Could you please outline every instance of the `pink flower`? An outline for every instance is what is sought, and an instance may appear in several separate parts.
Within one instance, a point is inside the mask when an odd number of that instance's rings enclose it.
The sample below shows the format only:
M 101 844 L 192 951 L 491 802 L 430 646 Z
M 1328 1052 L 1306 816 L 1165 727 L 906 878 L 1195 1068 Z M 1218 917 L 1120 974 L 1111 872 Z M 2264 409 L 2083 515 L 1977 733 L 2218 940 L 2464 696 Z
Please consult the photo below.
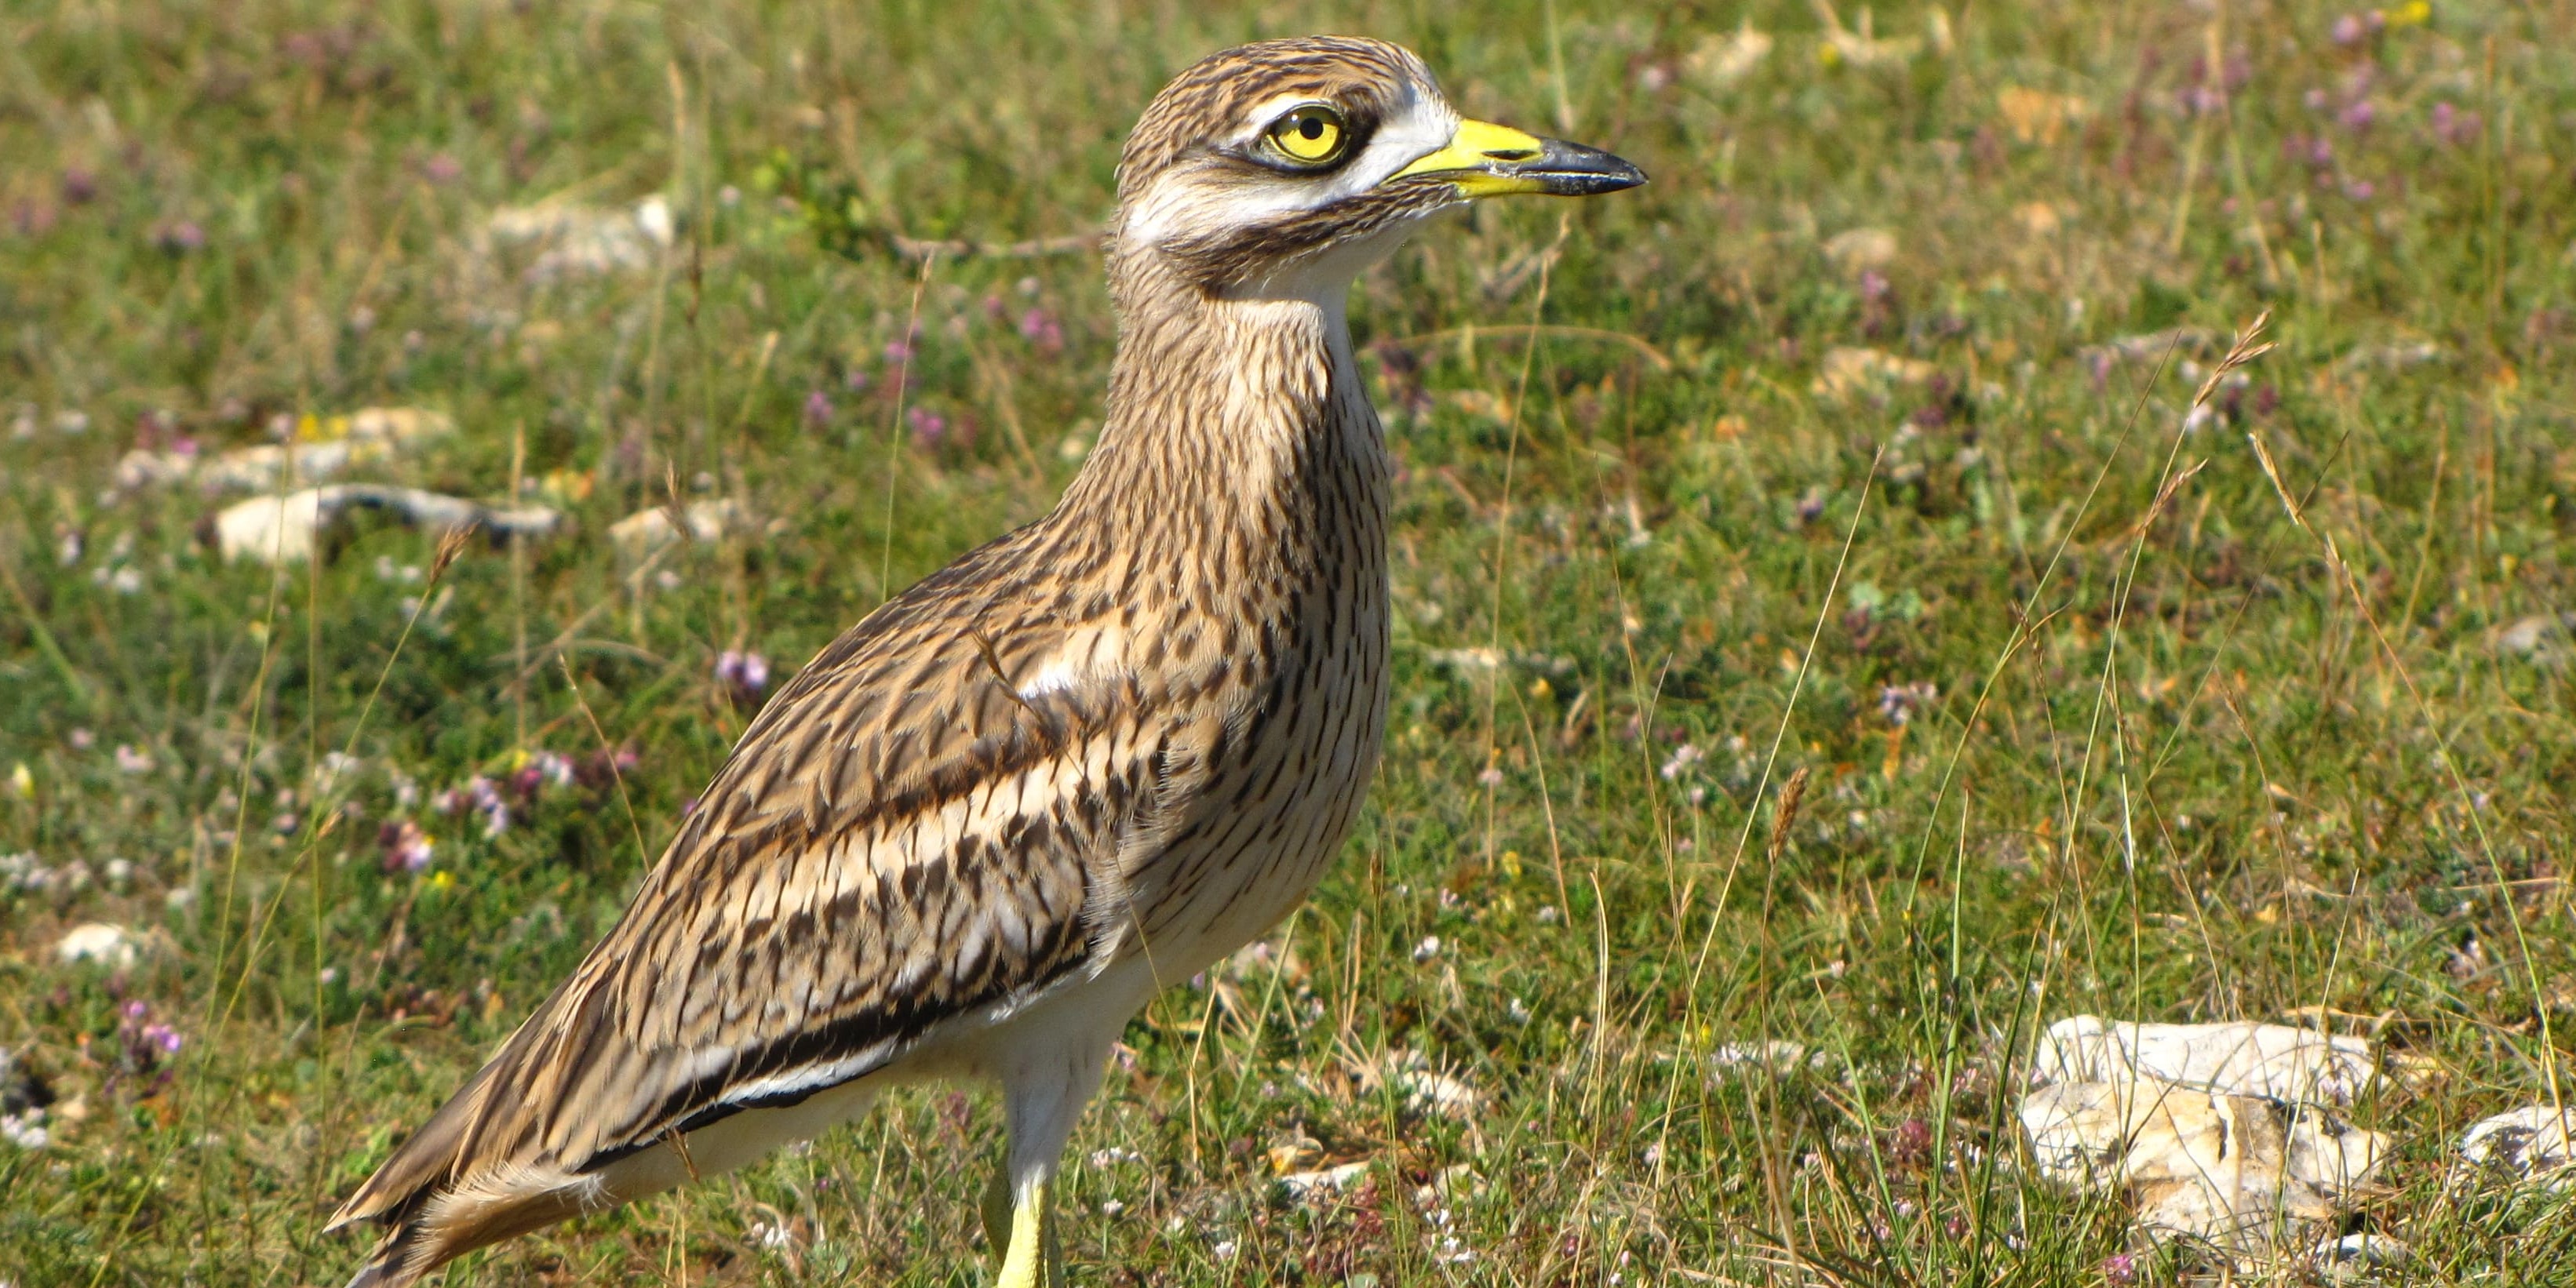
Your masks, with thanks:
M 834 406 L 827 394 L 818 388 L 809 392 L 804 402 L 802 412 L 804 423 L 810 428 L 819 429 L 829 425 L 834 413 Z
M 460 177 L 463 169 L 457 159 L 448 153 L 442 152 L 431 156 L 422 164 L 422 173 L 431 183 L 444 185 Z
M 388 823 L 379 830 L 379 841 L 384 853 L 379 866 L 388 874 L 399 872 L 417 873 L 430 867 L 434 858 L 434 843 L 415 822 L 405 820 L 398 823 Z
M 1019 320 L 1018 329 L 1023 338 L 1042 351 L 1052 353 L 1061 351 L 1065 342 L 1063 331 L 1057 320 L 1043 308 L 1033 307 L 1024 312 Z
M 765 657 L 755 652 L 727 650 L 719 655 L 714 668 L 715 679 L 745 698 L 755 698 L 767 688 L 770 680 L 769 667 Z
M 2476 112 L 2461 112 L 2450 102 L 2437 102 L 2430 111 L 2430 122 L 2434 134 L 2444 145 L 2457 147 L 2475 141 L 2482 132 L 2482 116 Z
M 155 224 L 151 234 L 153 243 L 157 248 L 174 255 L 187 253 L 203 248 L 208 237 L 200 225 L 188 219 Z
M 924 450 L 935 449 L 946 436 L 949 425 L 945 417 L 928 409 L 916 406 L 907 411 L 907 420 L 916 444 Z

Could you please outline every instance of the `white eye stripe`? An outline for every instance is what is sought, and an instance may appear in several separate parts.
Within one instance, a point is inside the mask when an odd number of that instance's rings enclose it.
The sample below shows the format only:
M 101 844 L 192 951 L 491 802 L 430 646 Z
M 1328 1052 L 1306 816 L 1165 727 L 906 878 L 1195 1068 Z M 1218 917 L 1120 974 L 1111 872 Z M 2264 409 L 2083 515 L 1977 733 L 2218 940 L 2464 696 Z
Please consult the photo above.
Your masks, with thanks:
M 1267 99 L 1249 110 L 1234 142 L 1239 148 L 1256 144 L 1279 118 L 1295 108 L 1315 105 L 1334 106 L 1327 101 L 1308 94 L 1286 94 Z
M 1296 212 L 1323 207 L 1368 191 L 1418 159 L 1446 147 L 1457 130 L 1460 117 L 1438 94 L 1411 87 L 1337 165 L 1307 173 L 1273 171 L 1250 174 L 1194 168 L 1177 169 L 1141 193 L 1127 213 L 1120 235 L 1134 243 L 1152 244 L 1185 227 L 1195 235 L 1256 226 Z M 1241 155 L 1261 145 L 1261 136 L 1288 110 L 1322 101 L 1309 94 L 1285 94 L 1264 101 L 1251 111 L 1240 135 L 1222 140 L 1220 145 Z

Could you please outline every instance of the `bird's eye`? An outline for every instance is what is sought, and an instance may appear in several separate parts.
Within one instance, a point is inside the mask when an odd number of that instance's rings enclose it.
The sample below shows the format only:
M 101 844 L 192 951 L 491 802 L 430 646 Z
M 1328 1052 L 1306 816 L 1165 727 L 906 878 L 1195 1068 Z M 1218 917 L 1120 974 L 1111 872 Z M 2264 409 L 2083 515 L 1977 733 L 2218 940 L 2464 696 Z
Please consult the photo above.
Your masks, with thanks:
M 1310 168 L 1327 165 L 1339 159 L 1347 145 L 1348 133 L 1343 116 L 1331 106 L 1311 104 L 1292 109 L 1273 122 L 1265 136 L 1268 145 L 1277 156 L 1293 165 Z

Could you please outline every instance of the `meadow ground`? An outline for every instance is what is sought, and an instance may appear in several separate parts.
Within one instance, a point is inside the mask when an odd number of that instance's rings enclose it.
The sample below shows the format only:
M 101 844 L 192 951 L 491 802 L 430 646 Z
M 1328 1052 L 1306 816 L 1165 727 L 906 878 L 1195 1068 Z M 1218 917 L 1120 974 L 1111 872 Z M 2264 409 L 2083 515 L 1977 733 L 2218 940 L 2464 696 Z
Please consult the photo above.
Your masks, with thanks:
M 1821 3 L 823 4 L 31 3 L 0 16 L 0 1046 L 56 1098 L 0 1139 L 0 1280 L 12 1284 L 335 1284 L 360 1254 L 320 1220 L 603 931 L 765 688 L 874 603 L 976 541 L 1044 511 L 1085 451 L 1113 338 L 1096 259 L 1075 242 L 1105 213 L 1121 134 L 1164 76 L 1217 45 L 1310 29 L 1363 30 L 1413 44 L 1469 112 L 1613 147 L 1655 178 L 1615 200 L 1499 206 L 1436 227 L 1355 292 L 1353 323 L 1399 461 L 1397 691 L 1383 771 L 1350 852 L 1268 949 L 1168 994 L 1140 1018 L 1074 1148 L 1069 1245 L 1078 1284 L 2149 1283 L 2215 1272 L 2207 1253 L 2142 1241 L 2122 1201 L 2035 1180 L 2011 1113 L 2032 1031 L 2058 1017 L 2302 1019 L 2370 1037 L 2409 1074 L 2353 1111 L 2400 1144 L 2346 1224 L 2404 1238 L 2415 1283 L 2520 1283 L 2576 1278 L 2576 1207 L 2449 1172 L 2452 1136 L 2479 1115 L 2552 1096 L 2576 1026 L 2569 524 L 2576 521 L 2576 18 L 2553 5 L 2004 4 L 1827 13 Z M 997 1127 L 982 1097 L 925 1090 L 820 1143 L 694 1191 L 541 1234 L 460 1264 L 448 1283 L 980 1284 L 973 1200 Z M 563 532 L 434 567 L 430 536 L 363 518 L 326 561 L 271 570 L 208 553 L 206 480 L 118 482 L 129 450 L 212 458 L 373 405 L 435 409 L 457 427 L 353 474 L 562 508 Z M 672 498 L 733 519 L 715 539 L 622 555 L 609 526 Z M 2190 405 L 2234 330 L 2268 308 L 2273 349 Z M 83 922 L 127 927 L 133 943 L 67 962 L 57 944 Z M 1341 1188 L 1297 1198 L 1275 1176 L 1348 1165 Z M 1780 1039 L 1810 1059 L 1723 1060 Z

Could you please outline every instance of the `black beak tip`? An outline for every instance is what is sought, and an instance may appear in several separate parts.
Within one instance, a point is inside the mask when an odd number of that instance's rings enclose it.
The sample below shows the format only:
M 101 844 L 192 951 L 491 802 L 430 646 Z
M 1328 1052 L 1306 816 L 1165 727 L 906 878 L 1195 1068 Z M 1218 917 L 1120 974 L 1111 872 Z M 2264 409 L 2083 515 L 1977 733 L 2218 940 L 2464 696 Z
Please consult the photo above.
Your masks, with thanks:
M 1633 163 L 1603 150 L 1556 140 L 1548 140 L 1537 167 L 1545 172 L 1551 193 L 1570 196 L 1593 196 L 1642 186 L 1649 177 Z
M 1648 176 L 1638 167 L 1620 158 L 1604 155 L 1607 164 L 1600 173 L 1584 176 L 1591 181 L 1581 189 L 1581 195 L 1595 195 L 1638 187 L 1648 183 Z

